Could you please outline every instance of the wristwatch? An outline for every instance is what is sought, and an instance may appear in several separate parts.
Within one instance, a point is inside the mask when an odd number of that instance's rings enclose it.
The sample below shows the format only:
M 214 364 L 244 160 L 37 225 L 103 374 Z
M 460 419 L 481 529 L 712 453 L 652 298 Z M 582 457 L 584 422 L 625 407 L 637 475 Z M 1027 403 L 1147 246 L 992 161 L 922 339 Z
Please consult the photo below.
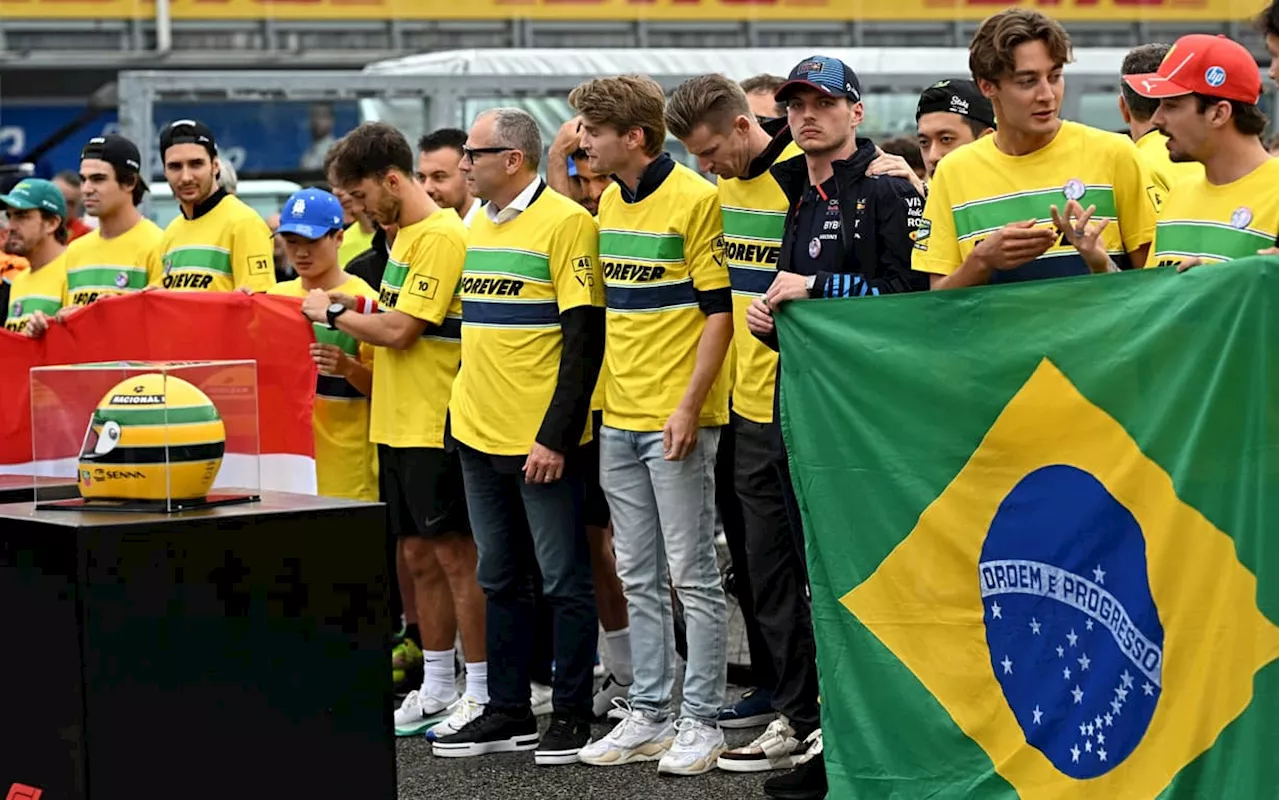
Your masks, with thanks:
M 337 318 L 347 310 L 346 306 L 341 303 L 332 303 L 327 308 L 326 313 L 329 329 L 336 330 L 336 324 Z

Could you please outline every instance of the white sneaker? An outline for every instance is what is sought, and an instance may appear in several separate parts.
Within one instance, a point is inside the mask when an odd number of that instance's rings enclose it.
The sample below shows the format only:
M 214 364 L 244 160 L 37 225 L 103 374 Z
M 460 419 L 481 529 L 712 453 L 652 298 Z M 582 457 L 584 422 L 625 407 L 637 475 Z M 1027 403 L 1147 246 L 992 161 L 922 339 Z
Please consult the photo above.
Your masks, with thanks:
M 674 723 L 677 735 L 672 746 L 659 760 L 658 773 L 687 776 L 704 774 L 716 766 L 718 757 L 726 748 L 723 733 L 719 727 L 691 718 L 681 718 Z
M 722 770 L 733 772 L 758 772 L 787 769 L 797 766 L 795 755 L 800 746 L 800 741 L 795 737 L 795 732 L 785 717 L 780 716 L 768 725 L 764 733 L 745 747 L 725 751 L 718 757 L 717 766 Z
M 395 736 L 404 737 L 422 734 L 433 724 L 445 716 L 449 708 L 457 702 L 458 698 L 456 694 L 448 699 L 441 699 L 414 689 L 407 695 L 400 707 L 394 713 Z
M 669 720 L 655 721 L 646 716 L 643 712 L 627 708 L 627 716 L 605 737 L 584 747 L 578 755 L 580 761 L 589 765 L 610 766 L 661 759 L 671 746 L 675 735 L 675 730 Z M 625 705 L 624 700 L 615 703 Z
M 618 716 L 613 715 L 621 710 L 614 707 L 614 700 L 626 700 L 630 686 L 620 684 L 611 672 L 605 679 L 599 690 L 593 696 L 593 715 L 598 718 L 607 714 L 612 718 L 620 720 L 626 716 L 625 712 Z
M 536 682 L 531 682 L 531 708 L 533 716 L 543 716 L 552 713 L 553 709 L 553 688 Z
M 452 713 L 446 718 L 427 730 L 425 735 L 428 741 L 434 741 L 438 738 L 451 735 L 457 733 L 466 725 L 480 716 L 485 709 L 485 705 L 480 703 L 470 695 L 463 695 L 452 707 Z

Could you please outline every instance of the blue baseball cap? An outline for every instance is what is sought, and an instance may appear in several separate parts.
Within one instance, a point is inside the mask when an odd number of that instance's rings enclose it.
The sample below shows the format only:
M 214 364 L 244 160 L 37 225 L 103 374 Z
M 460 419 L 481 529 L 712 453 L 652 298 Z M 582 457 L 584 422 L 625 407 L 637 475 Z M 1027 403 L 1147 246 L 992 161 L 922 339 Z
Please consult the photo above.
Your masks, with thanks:
M 805 87 L 814 89 L 832 96 L 845 97 L 855 102 L 860 102 L 861 89 L 858 77 L 845 63 L 837 59 L 816 55 L 802 61 L 791 70 L 787 80 L 776 92 L 775 101 L 781 103 L 787 101 L 797 88 Z
M 332 232 L 343 228 L 343 213 L 340 201 L 332 194 L 323 190 L 310 188 L 297 191 L 287 199 L 281 212 L 281 219 L 277 232 L 281 234 L 292 233 L 314 241 L 319 239 Z

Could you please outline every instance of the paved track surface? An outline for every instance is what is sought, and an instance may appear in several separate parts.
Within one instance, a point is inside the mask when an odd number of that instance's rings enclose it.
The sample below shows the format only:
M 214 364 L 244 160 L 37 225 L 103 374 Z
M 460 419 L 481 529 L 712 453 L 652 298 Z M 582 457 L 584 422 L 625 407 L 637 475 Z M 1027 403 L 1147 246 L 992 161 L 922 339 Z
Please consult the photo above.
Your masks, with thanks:
M 732 774 L 714 770 L 701 777 L 659 777 L 656 762 L 610 767 L 592 767 L 584 765 L 541 767 L 534 766 L 532 752 L 494 755 L 465 759 L 441 759 L 432 757 L 426 738 L 415 737 L 397 740 L 397 764 L 400 800 L 666 800 L 733 800 L 765 797 L 760 787 L 764 780 L 777 773 Z M 761 732 L 761 728 L 725 732 L 731 747 L 747 743 Z M 605 723 L 593 727 L 593 736 L 602 737 L 611 729 Z M 548 720 L 542 719 L 543 731 Z

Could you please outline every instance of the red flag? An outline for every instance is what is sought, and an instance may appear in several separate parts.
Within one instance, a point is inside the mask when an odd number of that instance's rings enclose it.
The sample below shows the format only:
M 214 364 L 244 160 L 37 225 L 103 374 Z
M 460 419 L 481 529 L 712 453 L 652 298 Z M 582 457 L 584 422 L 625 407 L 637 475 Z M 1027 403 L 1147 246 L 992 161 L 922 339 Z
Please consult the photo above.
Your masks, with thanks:
M 186 293 L 151 291 L 103 299 L 71 316 L 65 324 L 52 325 L 46 336 L 38 340 L 0 331 L 0 380 L 8 390 L 9 401 L 0 406 L 0 472 L 40 471 L 40 463 L 77 456 L 88 415 L 101 399 L 101 390 L 79 398 L 60 391 L 56 398 L 67 421 L 64 432 L 41 429 L 37 454 L 33 454 L 29 369 L 37 366 L 119 361 L 171 361 L 256 360 L 256 432 L 251 423 L 254 410 L 251 373 L 232 368 L 201 384 L 228 422 L 228 455 L 261 453 L 262 488 L 315 491 L 312 410 L 316 373 L 308 348 L 314 340 L 311 325 L 300 315 L 298 299 L 236 293 Z M 251 422 L 237 427 L 229 417 Z

